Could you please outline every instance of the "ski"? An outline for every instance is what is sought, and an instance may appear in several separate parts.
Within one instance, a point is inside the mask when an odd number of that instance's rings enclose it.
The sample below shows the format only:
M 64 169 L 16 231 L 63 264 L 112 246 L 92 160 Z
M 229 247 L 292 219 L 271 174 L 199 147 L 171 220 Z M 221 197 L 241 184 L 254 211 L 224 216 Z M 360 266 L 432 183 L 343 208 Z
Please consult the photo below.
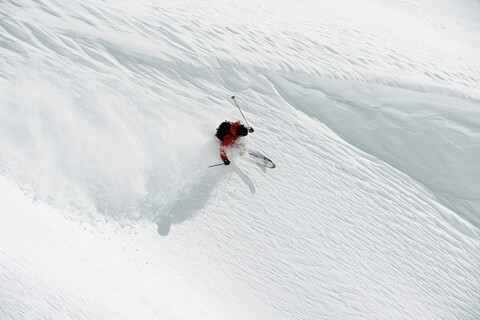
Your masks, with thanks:
M 245 155 L 244 159 L 253 163 L 272 169 L 276 167 L 272 160 L 271 160 L 265 156 L 255 151 L 247 151 L 249 152 Z

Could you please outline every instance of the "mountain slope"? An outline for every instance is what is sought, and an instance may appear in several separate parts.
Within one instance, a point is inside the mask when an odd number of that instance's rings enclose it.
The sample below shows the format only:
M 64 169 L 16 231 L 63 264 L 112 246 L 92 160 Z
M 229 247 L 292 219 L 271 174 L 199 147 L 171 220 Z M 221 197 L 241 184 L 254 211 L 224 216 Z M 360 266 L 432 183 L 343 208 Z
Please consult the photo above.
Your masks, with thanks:
M 131 1 L 65 3 L 50 0 L 33 2 L 7 1 L 0 5 L 0 112 L 0 318 L 151 319 L 388 319 L 477 318 L 480 314 L 478 188 L 480 146 L 478 38 L 478 4 L 470 1 L 452 2 L 369 1 L 358 5 L 341 1 L 265 2 L 223 3 Z M 237 147 L 228 150 L 233 165 L 207 168 L 219 161 L 219 144 L 212 134 L 221 121 L 241 119 L 238 110 L 229 97 L 233 94 L 255 132 L 237 143 L 269 156 L 278 166 L 271 171 L 243 160 Z

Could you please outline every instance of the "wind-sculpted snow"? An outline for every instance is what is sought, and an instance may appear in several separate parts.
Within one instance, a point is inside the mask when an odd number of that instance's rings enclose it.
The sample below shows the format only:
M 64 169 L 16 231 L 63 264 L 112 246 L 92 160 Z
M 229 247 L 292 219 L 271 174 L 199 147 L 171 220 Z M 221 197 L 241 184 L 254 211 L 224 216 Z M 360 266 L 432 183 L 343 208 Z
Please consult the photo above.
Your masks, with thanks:
M 322 121 L 348 141 L 362 149 L 393 165 L 422 183 L 434 193 L 442 203 L 455 210 L 479 229 L 480 225 L 480 178 L 480 166 L 478 162 L 480 155 L 480 106 L 477 100 L 460 99 L 443 94 L 411 91 L 403 88 L 393 88 L 369 84 L 365 85 L 348 81 L 326 81 L 317 77 L 309 77 L 302 74 L 289 74 L 269 76 L 279 94 L 293 106 Z
M 200 2 L 188 1 L 17 1 L 0 2 L 0 233 L 0 319 L 30 317 L 92 319 L 348 319 L 471 319 L 480 317 L 479 279 L 480 175 L 480 71 L 479 4 L 471 1 L 367 1 L 360 4 L 344 1 L 305 1 L 294 4 L 287 1 Z M 269 156 L 278 165 L 273 171 L 243 161 L 235 148 L 228 150 L 233 165 L 207 168 L 221 161 L 213 130 L 224 120 L 241 119 L 237 108 L 229 98 L 233 93 L 255 131 L 240 143 Z

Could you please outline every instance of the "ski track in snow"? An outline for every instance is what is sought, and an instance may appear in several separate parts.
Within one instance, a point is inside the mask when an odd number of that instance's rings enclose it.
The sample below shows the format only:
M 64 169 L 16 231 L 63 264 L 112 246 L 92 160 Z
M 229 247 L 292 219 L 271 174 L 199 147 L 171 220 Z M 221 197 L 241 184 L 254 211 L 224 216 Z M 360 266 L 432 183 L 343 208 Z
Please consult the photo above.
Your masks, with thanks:
M 480 317 L 479 235 L 480 117 L 479 4 L 471 1 L 450 2 L 368 1 L 359 5 L 340 1 L 268 2 L 221 3 L 130 1 L 108 2 L 11 1 L 0 3 L 0 191 L 0 318 L 153 319 L 472 319 Z M 242 142 L 273 159 L 278 167 L 272 171 L 241 160 L 231 148 L 232 166 L 206 169 L 218 161 L 218 143 L 211 135 L 221 121 L 241 117 L 229 98 L 233 93 L 256 132 Z

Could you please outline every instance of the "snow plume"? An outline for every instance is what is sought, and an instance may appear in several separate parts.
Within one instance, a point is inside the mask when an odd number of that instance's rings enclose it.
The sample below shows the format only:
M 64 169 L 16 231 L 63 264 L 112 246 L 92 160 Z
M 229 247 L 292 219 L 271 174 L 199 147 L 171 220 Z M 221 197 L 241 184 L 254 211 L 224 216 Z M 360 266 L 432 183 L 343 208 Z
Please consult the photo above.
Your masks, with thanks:
M 2 109 L 7 116 L 1 119 L 6 134 L 2 135 L 2 144 L 5 152 L 1 154 L 5 172 L 15 172 L 16 177 L 23 186 L 34 189 L 38 197 L 61 204 L 71 199 L 78 200 L 78 195 L 87 202 L 77 203 L 81 207 L 88 206 L 88 202 L 104 214 L 132 218 L 138 215 L 136 208 L 141 200 L 155 188 L 158 192 L 153 199 L 149 198 L 148 203 L 157 203 L 160 208 L 198 174 L 198 166 L 204 167 L 205 145 L 212 136 L 201 119 L 195 120 L 190 115 L 172 114 L 172 110 L 179 101 L 146 101 L 141 97 L 149 93 L 133 93 L 122 85 L 118 88 L 104 87 L 99 83 L 75 84 L 76 91 L 67 92 L 41 77 L 25 75 L 22 79 L 15 79 L 12 84 L 2 84 Z M 159 213 L 142 210 L 142 214 L 152 217 Z

